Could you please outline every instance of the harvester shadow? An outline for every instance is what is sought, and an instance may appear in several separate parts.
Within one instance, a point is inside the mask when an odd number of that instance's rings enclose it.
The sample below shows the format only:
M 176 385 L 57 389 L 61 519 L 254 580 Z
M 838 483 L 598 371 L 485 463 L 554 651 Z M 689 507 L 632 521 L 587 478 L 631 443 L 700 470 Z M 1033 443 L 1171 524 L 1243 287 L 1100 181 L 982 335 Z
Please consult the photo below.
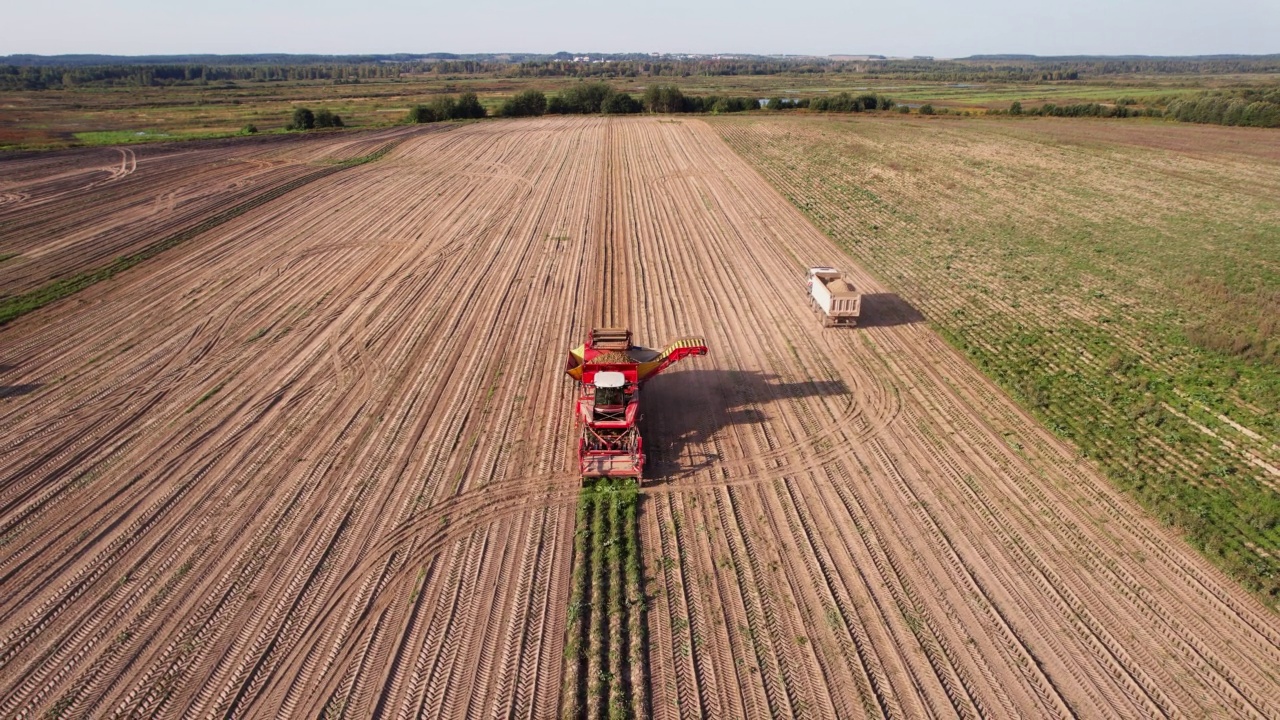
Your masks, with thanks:
M 896 293 L 873 293 L 862 295 L 861 308 L 857 326 L 862 327 L 888 327 L 920 323 L 926 320 L 923 314 Z
M 22 396 L 38 390 L 43 384 L 35 383 L 37 384 L 4 385 L 0 385 L 0 399 L 5 399 Z
M 732 426 L 765 426 L 773 412 L 770 407 L 793 399 L 821 396 L 848 396 L 851 392 L 843 380 L 784 382 L 775 374 L 753 371 L 707 370 L 691 370 L 657 376 L 645 386 L 643 403 L 645 408 L 640 427 L 647 455 L 645 472 L 646 484 L 659 486 L 715 466 L 724 461 L 710 441 L 719 431 Z

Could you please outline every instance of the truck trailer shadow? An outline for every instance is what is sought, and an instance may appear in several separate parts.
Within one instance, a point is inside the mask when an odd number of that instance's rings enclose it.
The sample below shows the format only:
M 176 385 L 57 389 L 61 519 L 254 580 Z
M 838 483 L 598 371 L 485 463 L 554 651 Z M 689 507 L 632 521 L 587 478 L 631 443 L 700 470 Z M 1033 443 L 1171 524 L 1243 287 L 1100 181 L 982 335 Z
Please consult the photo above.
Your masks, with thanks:
M 918 310 L 895 293 L 874 293 L 862 295 L 861 308 L 857 327 L 888 327 L 920 323 L 927 319 Z
M 720 430 L 742 425 L 744 442 L 753 443 L 751 436 L 758 431 L 776 433 L 777 429 L 768 427 L 768 421 L 782 411 L 782 405 L 792 400 L 821 396 L 848 396 L 851 391 L 843 380 L 784 381 L 774 374 L 756 371 L 700 370 L 695 367 L 656 377 L 645 385 L 641 429 L 647 457 L 645 475 L 647 485 L 662 485 L 705 469 L 711 469 L 724 460 L 710 441 Z M 774 442 L 783 443 L 784 439 L 774 436 Z
M 0 399 L 5 399 L 22 396 L 38 390 L 43 384 L 21 384 L 19 385 L 0 385 Z

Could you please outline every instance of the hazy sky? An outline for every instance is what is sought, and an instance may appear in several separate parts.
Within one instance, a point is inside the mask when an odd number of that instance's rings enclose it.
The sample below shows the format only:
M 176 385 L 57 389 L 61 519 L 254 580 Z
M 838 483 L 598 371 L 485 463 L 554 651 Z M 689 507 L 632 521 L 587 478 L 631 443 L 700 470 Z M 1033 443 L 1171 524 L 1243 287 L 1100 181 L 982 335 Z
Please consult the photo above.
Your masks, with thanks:
M 143 54 L 277 52 L 305 53 L 474 52 L 686 52 L 925 55 L 955 57 L 978 53 L 1187 55 L 1195 54 L 1280 52 L 1280 0 L 972 0 L 880 0 L 856 2 L 825 0 L 645 0 L 627 3 L 575 0 L 543 4 L 510 0 L 387 0 L 369 4 L 347 0 L 215 0 L 211 2 L 139 0 L 5 0 L 0 16 L 0 55 L 19 53 L 54 54 L 70 53 Z

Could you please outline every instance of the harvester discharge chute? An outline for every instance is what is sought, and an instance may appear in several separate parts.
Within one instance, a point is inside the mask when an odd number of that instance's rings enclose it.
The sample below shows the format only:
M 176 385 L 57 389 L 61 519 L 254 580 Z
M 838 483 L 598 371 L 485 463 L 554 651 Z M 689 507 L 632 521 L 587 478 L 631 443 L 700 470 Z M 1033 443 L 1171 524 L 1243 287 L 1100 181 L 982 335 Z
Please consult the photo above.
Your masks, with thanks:
M 641 481 L 645 457 L 642 440 L 637 427 L 640 389 L 643 383 L 685 357 L 706 355 L 707 349 L 702 338 L 685 338 L 670 343 L 660 351 L 632 344 L 632 332 L 621 328 L 598 328 L 592 330 L 584 344 L 570 351 L 565 372 L 581 383 L 582 391 L 576 403 L 575 414 L 583 426 L 578 451 L 580 470 L 583 478 L 610 477 L 627 477 Z

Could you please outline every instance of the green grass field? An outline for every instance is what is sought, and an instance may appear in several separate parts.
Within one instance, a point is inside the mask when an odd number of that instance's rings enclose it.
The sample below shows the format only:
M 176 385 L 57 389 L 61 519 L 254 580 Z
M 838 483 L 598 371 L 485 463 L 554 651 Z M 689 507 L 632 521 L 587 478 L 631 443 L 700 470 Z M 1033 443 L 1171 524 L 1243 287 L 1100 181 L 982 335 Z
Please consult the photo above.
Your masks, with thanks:
M 721 118 L 714 123 L 726 140 L 857 261 L 923 312 L 933 326 L 1058 435 L 1076 444 L 1087 458 L 1166 523 L 1180 528 L 1190 542 L 1274 606 L 1280 601 L 1280 254 L 1280 134 L 1266 130 L 1099 120 L 911 118 Z

